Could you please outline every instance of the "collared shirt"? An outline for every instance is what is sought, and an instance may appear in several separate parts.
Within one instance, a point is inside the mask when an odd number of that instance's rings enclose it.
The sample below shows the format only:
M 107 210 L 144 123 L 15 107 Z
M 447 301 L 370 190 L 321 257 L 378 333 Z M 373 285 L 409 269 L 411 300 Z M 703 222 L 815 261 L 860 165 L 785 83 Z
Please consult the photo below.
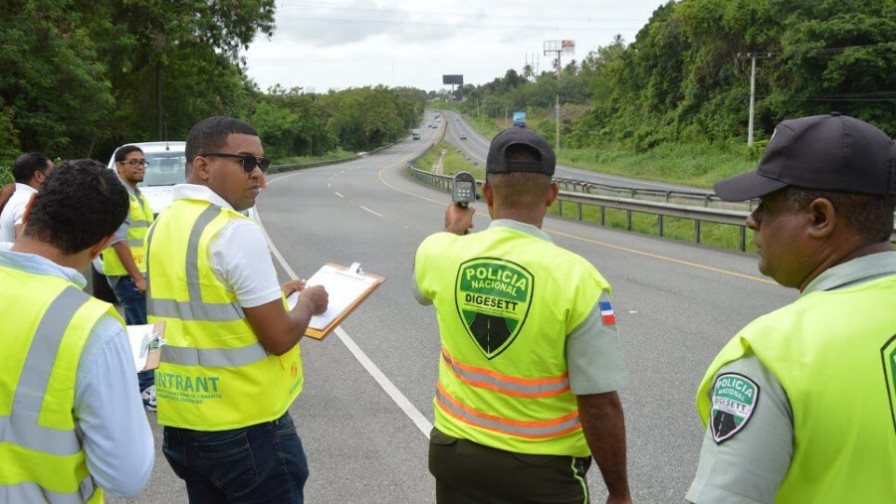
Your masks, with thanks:
M 716 375 L 734 372 L 748 377 L 758 384 L 762 392 L 762 403 L 757 405 L 746 427 L 722 444 L 716 444 L 708 428 L 704 438 L 696 475 L 687 493 L 687 500 L 698 503 L 749 504 L 774 502 L 777 491 L 787 472 L 793 453 L 793 413 L 786 394 L 776 376 L 764 366 L 754 354 L 750 353 L 738 360 L 723 366 Z M 807 285 L 800 296 L 814 292 L 840 289 L 888 276 L 896 275 L 896 252 L 888 251 L 860 257 L 827 269 Z
M 595 307 L 591 314 L 571 333 L 567 335 L 566 354 L 571 390 L 574 395 L 587 395 L 615 391 L 625 386 L 628 382 L 616 324 L 603 324 L 599 304 L 595 302 Z M 528 234 L 535 238 L 553 243 L 553 239 L 538 227 L 510 219 L 496 219 L 491 222 L 488 229 L 509 228 Z M 414 281 L 414 296 L 420 304 L 429 305 L 433 302 L 422 294 Z M 609 302 L 609 295 L 605 290 L 598 301 Z
M 253 221 L 245 219 L 234 219 L 227 223 L 220 233 L 210 243 L 210 264 L 218 279 L 234 291 L 241 307 L 248 308 L 256 307 L 281 298 L 282 292 L 270 252 L 267 246 L 267 238 L 263 230 Z M 233 209 L 230 204 L 207 186 L 188 184 L 179 184 L 174 186 L 172 194 L 173 200 L 187 199 L 206 201 L 222 208 Z
M 15 226 L 22 224 L 22 220 L 27 206 L 32 196 L 38 191 L 29 185 L 16 182 L 15 191 L 0 214 L 0 242 L 15 242 Z
M 120 321 L 106 314 L 96 324 L 81 355 L 76 376 L 74 414 L 86 455 L 88 469 L 98 485 L 111 493 L 127 497 L 136 497 L 149 480 L 154 461 L 153 437 L 139 393 L 133 358 L 125 330 Z M 87 280 L 74 269 L 64 267 L 39 255 L 0 250 L 0 265 L 35 274 L 56 276 L 70 281 L 83 289 Z

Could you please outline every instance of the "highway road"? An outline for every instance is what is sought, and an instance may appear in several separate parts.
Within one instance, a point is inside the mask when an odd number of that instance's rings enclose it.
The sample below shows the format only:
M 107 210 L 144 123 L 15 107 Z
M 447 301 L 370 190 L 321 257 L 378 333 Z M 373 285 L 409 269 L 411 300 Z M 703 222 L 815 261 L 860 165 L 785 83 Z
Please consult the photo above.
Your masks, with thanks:
M 714 194 L 710 190 L 683 185 L 649 181 L 635 178 L 600 173 L 562 165 L 558 165 L 556 170 L 555 177 L 631 188 L 684 191 L 702 194 Z M 480 166 L 484 167 L 490 140 L 482 136 L 456 112 L 450 111 L 439 111 L 446 119 L 446 128 L 445 140 L 457 146 L 460 151 L 469 159 Z M 462 139 L 465 135 L 466 141 Z
M 403 167 L 429 145 L 436 130 L 424 127 L 422 140 L 403 142 L 376 155 L 342 164 L 273 176 L 258 202 L 260 217 L 271 240 L 282 279 L 310 276 L 321 264 L 361 262 L 364 270 L 386 276 L 388 280 L 324 342 L 303 340 L 306 388 L 291 410 L 309 458 L 311 476 L 305 489 L 308 503 L 434 503 L 434 483 L 427 469 L 427 436 L 430 426 L 439 347 L 436 319 L 431 308 L 418 305 L 412 296 L 412 268 L 415 249 L 424 236 L 441 229 L 448 195 L 413 183 Z M 758 274 L 754 257 L 548 218 L 543 227 L 557 243 L 591 260 L 613 285 L 613 298 L 631 382 L 621 393 L 626 415 L 630 477 L 635 503 L 681 503 L 695 470 L 702 434 L 693 406 L 694 393 L 708 363 L 729 337 L 754 317 L 790 302 L 797 293 L 778 287 Z M 160 430 L 150 413 L 157 444 L 157 460 L 151 484 L 136 503 L 186 503 L 185 490 L 162 456 Z M 606 494 L 595 466 L 588 475 L 593 502 L 602 502 Z M 488 226 L 487 208 L 477 202 L 476 230 Z M 245 407 L 252 408 L 252 398 L 245 398 Z

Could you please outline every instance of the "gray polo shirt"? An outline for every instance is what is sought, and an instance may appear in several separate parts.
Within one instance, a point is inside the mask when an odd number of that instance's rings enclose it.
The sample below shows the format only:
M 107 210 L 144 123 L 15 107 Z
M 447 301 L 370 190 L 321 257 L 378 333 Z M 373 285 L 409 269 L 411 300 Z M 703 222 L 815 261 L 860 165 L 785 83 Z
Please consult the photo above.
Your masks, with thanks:
M 724 373 L 737 373 L 754 381 L 762 392 L 761 401 L 757 402 L 748 423 L 741 430 L 721 444 L 716 444 L 709 428 L 705 434 L 696 475 L 686 495 L 688 501 L 700 504 L 749 504 L 774 502 L 777 491 L 789 467 L 793 452 L 793 415 L 789 401 L 778 379 L 752 354 L 721 367 L 716 377 Z M 896 252 L 889 251 L 860 257 L 828 269 L 813 280 L 800 295 L 818 291 L 833 290 L 896 274 Z

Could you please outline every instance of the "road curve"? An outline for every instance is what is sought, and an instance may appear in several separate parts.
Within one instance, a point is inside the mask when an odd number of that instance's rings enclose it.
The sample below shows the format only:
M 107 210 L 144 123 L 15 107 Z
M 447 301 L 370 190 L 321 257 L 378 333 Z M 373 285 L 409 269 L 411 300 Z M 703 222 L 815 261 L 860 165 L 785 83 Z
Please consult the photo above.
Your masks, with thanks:
M 562 165 L 557 165 L 555 177 L 571 179 L 630 188 L 682 191 L 692 192 L 702 194 L 715 194 L 711 190 L 683 185 L 648 181 L 641 179 L 601 173 Z M 490 140 L 483 137 L 457 113 L 452 111 L 439 111 L 445 117 L 447 124 L 445 139 L 456 146 L 474 163 L 484 166 Z M 465 135 L 466 141 L 462 139 Z

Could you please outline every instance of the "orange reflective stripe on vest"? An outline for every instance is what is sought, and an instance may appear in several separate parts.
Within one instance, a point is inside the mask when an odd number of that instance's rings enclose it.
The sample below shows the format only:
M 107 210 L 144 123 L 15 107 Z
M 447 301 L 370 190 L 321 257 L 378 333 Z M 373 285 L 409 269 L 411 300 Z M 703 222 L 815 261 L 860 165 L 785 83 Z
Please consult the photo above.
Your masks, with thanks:
M 485 429 L 530 439 L 545 439 L 561 436 L 581 429 L 578 411 L 553 419 L 541 421 L 528 421 L 507 419 L 481 412 L 463 404 L 447 392 L 441 385 L 437 384 L 436 400 L 443 411 L 460 421 Z
M 443 346 L 442 351 L 442 360 L 450 371 L 462 381 L 473 386 L 491 390 L 515 397 L 530 398 L 550 397 L 563 394 L 570 391 L 568 372 L 556 377 L 544 378 L 523 378 L 506 375 L 484 368 L 476 367 L 464 364 L 452 358 L 448 351 Z

